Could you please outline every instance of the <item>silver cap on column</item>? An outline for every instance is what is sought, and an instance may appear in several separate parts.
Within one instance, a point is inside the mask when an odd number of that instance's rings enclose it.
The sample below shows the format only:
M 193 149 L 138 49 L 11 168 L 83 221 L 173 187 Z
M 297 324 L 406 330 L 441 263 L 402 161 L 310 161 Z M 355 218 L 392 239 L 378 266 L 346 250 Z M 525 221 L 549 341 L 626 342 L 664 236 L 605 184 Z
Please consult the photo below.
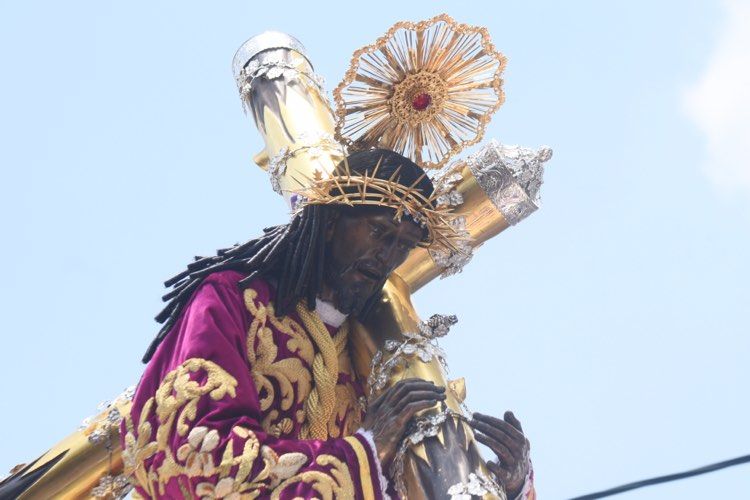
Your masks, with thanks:
M 274 49 L 289 49 L 297 52 L 309 60 L 304 47 L 297 39 L 290 35 L 282 32 L 274 31 L 267 31 L 252 37 L 242 44 L 233 57 L 232 67 L 235 80 L 241 85 L 244 77 L 241 73 L 243 68 L 256 56 L 263 51 Z
M 519 146 L 503 145 L 493 139 L 478 152 L 468 157 L 466 161 L 478 183 L 496 207 L 503 214 L 509 225 L 515 225 L 540 207 L 540 188 L 543 181 L 544 165 L 552 156 L 552 150 L 548 147 L 544 146 L 536 150 Z

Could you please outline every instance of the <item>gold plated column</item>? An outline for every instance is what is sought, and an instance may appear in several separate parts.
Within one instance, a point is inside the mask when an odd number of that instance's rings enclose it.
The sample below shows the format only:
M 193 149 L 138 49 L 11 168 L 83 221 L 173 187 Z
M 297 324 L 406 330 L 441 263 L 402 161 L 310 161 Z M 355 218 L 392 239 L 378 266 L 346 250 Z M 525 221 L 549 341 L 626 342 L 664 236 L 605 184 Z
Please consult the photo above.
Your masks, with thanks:
M 130 411 L 132 391 L 130 390 L 117 398 L 98 415 L 90 419 L 85 426 L 70 435 L 33 462 L 19 469 L 0 483 L 0 498 L 16 498 L 20 500 L 54 499 L 67 500 L 94 498 L 93 493 L 101 493 L 97 498 L 113 499 L 129 489 L 127 478 L 121 474 L 123 467 L 119 436 L 119 426 L 120 416 Z

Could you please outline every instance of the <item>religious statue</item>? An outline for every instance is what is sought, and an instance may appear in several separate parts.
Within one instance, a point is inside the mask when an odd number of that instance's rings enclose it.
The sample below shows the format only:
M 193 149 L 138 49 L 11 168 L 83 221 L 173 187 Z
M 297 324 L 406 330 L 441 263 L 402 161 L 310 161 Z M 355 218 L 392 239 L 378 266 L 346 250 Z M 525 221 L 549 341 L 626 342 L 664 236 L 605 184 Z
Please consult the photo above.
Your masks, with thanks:
M 417 23 L 399 22 L 373 44 L 355 52 L 350 68 L 334 93 L 334 111 L 301 43 L 289 35 L 271 31 L 249 39 L 236 53 L 233 66 L 242 101 L 264 139 L 265 148 L 254 160 L 269 173 L 272 187 L 287 200 L 291 211 L 290 223 L 266 228 L 261 236 L 196 260 L 167 282 L 166 307 L 156 318 L 163 326 L 144 355 L 145 371 L 137 387 L 113 402 L 73 436 L 0 483 L 0 495 L 24 498 L 120 498 L 132 485 L 134 498 L 273 499 L 487 498 L 533 500 L 535 496 L 528 440 L 512 411 L 501 417 L 466 412 L 463 380 L 446 380 L 445 356 L 436 343 L 457 320 L 454 316 L 434 315 L 421 322 L 408 296 L 436 277 L 454 275 L 469 261 L 473 249 L 537 209 L 543 163 L 552 155 L 547 147 L 538 151 L 492 142 L 464 160 L 450 161 L 460 150 L 481 140 L 488 118 L 503 103 L 502 78 L 506 58 L 496 51 L 485 29 L 460 24 L 445 15 Z M 485 444 L 496 457 L 485 463 L 475 443 Z

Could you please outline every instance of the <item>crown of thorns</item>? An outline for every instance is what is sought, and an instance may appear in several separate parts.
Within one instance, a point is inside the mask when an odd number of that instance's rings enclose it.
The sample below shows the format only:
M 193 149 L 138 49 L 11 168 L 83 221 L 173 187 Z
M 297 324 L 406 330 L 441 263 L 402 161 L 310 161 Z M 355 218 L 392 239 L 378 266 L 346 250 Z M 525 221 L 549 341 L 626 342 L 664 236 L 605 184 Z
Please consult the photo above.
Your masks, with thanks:
M 418 245 L 425 248 L 460 251 L 461 243 L 466 239 L 465 232 L 460 230 L 462 216 L 452 211 L 450 206 L 442 204 L 437 191 L 429 196 L 425 196 L 417 186 L 426 176 L 425 172 L 408 186 L 400 182 L 400 166 L 386 179 L 377 177 L 378 170 L 382 161 L 382 157 L 370 173 L 351 173 L 347 159 L 327 178 L 317 171 L 314 179 L 306 179 L 306 187 L 298 193 L 301 197 L 296 205 L 297 211 L 308 205 L 382 206 L 395 209 L 394 219 L 399 221 L 406 215 L 419 225 L 427 230 L 427 237 Z

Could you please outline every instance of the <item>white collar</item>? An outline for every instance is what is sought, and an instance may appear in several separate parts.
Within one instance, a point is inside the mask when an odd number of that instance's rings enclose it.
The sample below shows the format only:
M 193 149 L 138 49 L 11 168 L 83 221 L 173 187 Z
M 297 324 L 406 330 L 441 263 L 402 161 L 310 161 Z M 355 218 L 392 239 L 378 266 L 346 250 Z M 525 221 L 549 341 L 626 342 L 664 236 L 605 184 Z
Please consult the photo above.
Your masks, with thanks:
M 316 299 L 316 307 L 315 311 L 323 322 L 326 324 L 336 328 L 340 327 L 348 316 L 338 310 L 330 303 L 317 298 Z

